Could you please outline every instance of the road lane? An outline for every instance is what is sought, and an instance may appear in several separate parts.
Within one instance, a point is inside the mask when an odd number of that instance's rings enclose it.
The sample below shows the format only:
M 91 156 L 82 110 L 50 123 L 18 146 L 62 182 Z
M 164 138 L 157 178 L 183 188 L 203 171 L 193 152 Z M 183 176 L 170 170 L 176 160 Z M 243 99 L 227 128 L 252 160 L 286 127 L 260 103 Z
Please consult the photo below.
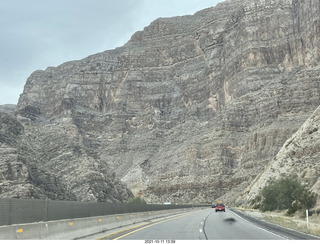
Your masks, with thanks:
M 227 209 L 226 212 L 221 212 L 215 213 L 213 209 L 207 209 L 205 210 L 197 211 L 175 218 L 170 219 L 163 222 L 155 223 L 135 231 L 119 237 L 120 240 L 196 240 L 243 240 L 241 239 L 250 240 L 279 240 L 284 239 L 283 237 L 262 229 L 244 220 L 240 217 Z
M 160 221 L 159 223 L 155 223 L 151 225 L 146 228 L 141 228 L 140 232 L 135 230 L 131 235 L 127 234 L 117 239 L 124 240 L 178 240 L 194 240 L 205 239 L 203 234 L 202 229 L 203 222 L 209 213 L 206 209 L 198 211 L 191 212 L 181 216 L 164 221 Z
M 205 224 L 205 234 L 209 240 L 280 240 L 285 238 L 280 236 L 263 229 L 243 219 L 231 211 L 227 209 L 226 212 L 216 212 L 218 213 L 213 212 L 207 217 Z

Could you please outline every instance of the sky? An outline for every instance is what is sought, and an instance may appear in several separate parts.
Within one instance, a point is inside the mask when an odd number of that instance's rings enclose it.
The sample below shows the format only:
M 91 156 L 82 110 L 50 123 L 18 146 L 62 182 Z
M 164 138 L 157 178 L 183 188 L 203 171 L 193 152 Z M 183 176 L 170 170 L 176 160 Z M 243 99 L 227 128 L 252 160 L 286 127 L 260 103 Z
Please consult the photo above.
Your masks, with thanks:
M 154 20 L 160 17 L 169 17 L 193 14 L 198 11 L 215 5 L 224 0 L 0 0 L 0 104 L 17 104 L 20 95 L 28 77 L 36 70 L 44 70 L 50 66 L 57 66 L 67 61 L 83 59 L 87 56 L 124 45 L 136 31 L 142 30 Z

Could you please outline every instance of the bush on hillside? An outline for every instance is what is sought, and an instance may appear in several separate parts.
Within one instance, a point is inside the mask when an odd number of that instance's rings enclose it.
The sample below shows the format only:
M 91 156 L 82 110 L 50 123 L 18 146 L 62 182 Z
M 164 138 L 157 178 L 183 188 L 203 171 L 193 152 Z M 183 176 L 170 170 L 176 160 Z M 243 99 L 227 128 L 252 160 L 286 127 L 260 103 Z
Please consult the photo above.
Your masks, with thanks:
M 263 200 L 259 208 L 263 211 L 268 211 L 281 210 L 288 209 L 288 214 L 292 214 L 299 210 L 303 210 L 312 208 L 316 203 L 316 194 L 309 190 L 298 181 L 297 176 L 290 176 L 275 180 L 271 181 L 268 185 L 263 188 L 261 192 Z
M 139 197 L 134 197 L 136 198 L 130 198 L 128 199 L 128 203 L 139 204 L 146 204 L 146 201 L 143 199 Z

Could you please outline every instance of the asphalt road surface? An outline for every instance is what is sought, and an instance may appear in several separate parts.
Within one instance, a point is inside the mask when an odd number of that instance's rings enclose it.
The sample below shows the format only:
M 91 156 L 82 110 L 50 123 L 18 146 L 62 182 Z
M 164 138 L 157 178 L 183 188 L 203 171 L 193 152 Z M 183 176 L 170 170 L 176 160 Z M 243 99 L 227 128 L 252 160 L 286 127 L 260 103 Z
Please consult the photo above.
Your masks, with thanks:
M 192 240 L 278 240 L 287 239 L 286 237 L 273 233 L 245 220 L 237 214 L 228 209 L 224 212 L 214 212 L 214 209 L 204 209 L 206 210 L 195 211 L 185 214 L 171 217 L 163 220 L 159 220 L 155 222 L 147 223 L 137 228 L 111 236 L 104 239 L 123 240 Z M 152 243 L 159 243 L 157 242 L 149 242 Z

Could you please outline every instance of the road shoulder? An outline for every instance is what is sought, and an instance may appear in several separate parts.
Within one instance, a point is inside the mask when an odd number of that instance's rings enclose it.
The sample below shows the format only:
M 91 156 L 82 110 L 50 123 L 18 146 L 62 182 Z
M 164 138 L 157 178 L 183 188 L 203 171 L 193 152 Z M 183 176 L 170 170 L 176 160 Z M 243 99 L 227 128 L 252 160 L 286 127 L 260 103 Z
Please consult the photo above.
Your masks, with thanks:
M 300 232 L 299 231 L 283 227 L 277 224 L 266 221 L 264 217 L 263 213 L 255 211 L 240 209 L 230 209 L 244 219 L 256 225 L 266 229 L 272 232 L 282 236 L 288 239 L 295 240 L 319 240 L 319 237 L 312 235 Z

